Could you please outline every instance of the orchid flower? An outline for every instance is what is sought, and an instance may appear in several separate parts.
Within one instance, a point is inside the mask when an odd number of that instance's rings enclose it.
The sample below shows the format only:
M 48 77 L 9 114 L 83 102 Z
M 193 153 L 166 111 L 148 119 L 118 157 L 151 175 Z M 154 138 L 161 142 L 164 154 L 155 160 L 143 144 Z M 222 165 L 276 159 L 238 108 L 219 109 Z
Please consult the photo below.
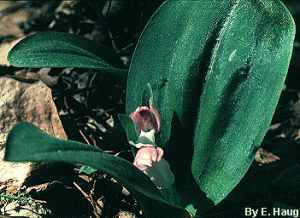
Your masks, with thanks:
M 130 116 L 130 117 L 134 122 L 136 129 L 137 134 L 140 135 L 142 129 L 145 132 L 147 132 L 151 130 L 151 129 L 155 129 L 156 133 L 159 133 L 161 123 L 159 114 L 157 110 L 153 107 L 152 103 L 152 99 L 150 97 L 149 104 L 150 109 L 146 106 L 138 107 L 135 112 L 131 113 Z
M 162 148 L 158 147 L 155 143 L 155 133 L 159 133 L 160 129 L 160 123 L 161 123 L 159 114 L 156 109 L 152 105 L 152 100 L 150 97 L 149 104 L 150 108 L 145 106 L 136 108 L 136 111 L 130 114 L 130 118 L 134 121 L 137 133 L 139 137 L 136 143 L 130 141 L 130 144 L 134 146 L 139 149 L 137 153 L 133 164 L 147 175 L 154 183 L 159 189 L 165 189 L 174 183 L 175 179 L 174 174 L 173 174 L 167 161 L 162 157 L 164 152 Z

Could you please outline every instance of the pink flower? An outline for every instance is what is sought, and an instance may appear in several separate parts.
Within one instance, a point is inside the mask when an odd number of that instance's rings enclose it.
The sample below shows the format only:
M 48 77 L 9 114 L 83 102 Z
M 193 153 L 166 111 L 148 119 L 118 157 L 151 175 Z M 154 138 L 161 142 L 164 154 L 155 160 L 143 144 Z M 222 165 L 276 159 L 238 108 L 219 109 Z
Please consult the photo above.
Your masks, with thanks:
M 163 155 L 163 150 L 159 147 L 156 148 L 152 146 L 148 146 L 144 145 L 146 146 L 140 148 L 137 153 L 133 164 L 138 168 L 143 171 L 149 167 L 152 167 L 152 163 L 155 162 L 159 162 L 161 159 Z
M 149 101 L 149 105 L 150 109 L 146 106 L 138 107 L 134 112 L 130 114 L 130 117 L 133 121 L 135 125 L 137 134 L 140 135 L 142 129 L 144 132 L 148 132 L 152 129 L 155 129 L 156 134 L 157 133 L 160 131 L 160 127 L 161 123 L 159 114 L 157 110 L 153 107 L 152 103 L 152 99 L 150 97 Z
M 159 133 L 161 124 L 160 117 L 158 111 L 153 107 L 152 103 L 152 99 L 150 97 L 149 102 L 149 108 L 145 106 L 139 107 L 134 112 L 130 114 L 130 118 L 132 119 L 135 125 L 136 131 L 139 136 L 137 141 L 135 143 L 131 141 L 129 143 L 133 146 L 139 149 L 136 154 L 135 159 L 133 164 L 139 169 L 144 172 L 159 189 L 165 189 L 169 187 L 174 183 L 175 179 L 174 175 L 171 170 L 168 162 L 162 157 L 164 152 L 162 148 L 158 147 L 155 142 L 155 134 Z
M 175 179 L 174 175 L 170 169 L 170 167 L 168 163 L 165 159 L 162 158 L 163 154 L 163 150 L 159 147 L 155 147 L 151 145 L 147 146 L 146 144 L 145 146 L 140 148 L 137 153 L 134 161 L 134 165 L 146 174 L 157 187 L 157 188 L 161 189 L 165 189 L 167 188 L 174 183 Z

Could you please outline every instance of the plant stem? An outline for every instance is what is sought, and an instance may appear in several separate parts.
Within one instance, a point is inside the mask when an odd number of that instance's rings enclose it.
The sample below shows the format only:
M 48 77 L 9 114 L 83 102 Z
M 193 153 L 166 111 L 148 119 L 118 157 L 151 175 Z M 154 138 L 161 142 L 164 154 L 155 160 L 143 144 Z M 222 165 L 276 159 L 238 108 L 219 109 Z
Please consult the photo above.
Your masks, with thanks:
M 13 199 L 19 199 L 19 197 L 13 196 L 4 195 L 0 194 L 0 198 L 1 197 Z

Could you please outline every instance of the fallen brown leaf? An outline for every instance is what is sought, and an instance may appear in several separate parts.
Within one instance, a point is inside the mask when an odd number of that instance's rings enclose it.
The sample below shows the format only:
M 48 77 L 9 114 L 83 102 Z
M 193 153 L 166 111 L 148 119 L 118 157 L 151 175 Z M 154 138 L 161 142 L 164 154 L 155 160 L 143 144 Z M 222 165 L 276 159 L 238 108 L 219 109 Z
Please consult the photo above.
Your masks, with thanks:
M 255 157 L 255 161 L 259 163 L 259 166 L 263 166 L 261 165 L 266 164 L 279 160 L 280 160 L 280 157 L 277 156 L 267 151 L 262 148 L 259 148 L 256 153 Z

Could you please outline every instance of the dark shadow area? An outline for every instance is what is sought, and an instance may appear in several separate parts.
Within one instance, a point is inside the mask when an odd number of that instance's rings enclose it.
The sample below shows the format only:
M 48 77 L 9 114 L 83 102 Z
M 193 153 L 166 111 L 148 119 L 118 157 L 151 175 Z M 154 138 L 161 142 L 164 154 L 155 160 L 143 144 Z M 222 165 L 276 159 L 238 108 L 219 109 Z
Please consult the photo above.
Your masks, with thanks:
M 184 93 L 184 102 L 182 103 L 183 107 L 183 112 L 184 116 L 183 117 L 184 122 L 189 124 L 183 127 L 187 130 L 188 137 L 193 137 L 200 105 L 200 101 L 206 79 L 207 73 L 209 71 L 209 67 L 211 63 L 211 59 L 216 45 L 218 41 L 217 40 L 220 35 L 220 31 L 222 28 L 224 23 L 224 19 L 220 19 L 211 33 L 205 44 L 203 49 L 198 58 L 195 59 L 192 64 L 189 68 L 187 83 L 187 87 L 192 87 L 192 89 Z
M 195 181 L 192 175 L 191 170 L 191 164 L 193 153 L 193 142 L 192 138 L 187 138 L 187 129 L 183 128 L 181 123 L 176 112 L 174 112 L 171 127 L 171 135 L 170 140 L 166 143 L 165 148 L 165 159 L 170 163 L 171 169 L 174 174 L 176 179 L 174 185 L 178 194 L 182 197 L 180 204 L 184 207 L 192 203 L 195 209 L 197 209 L 200 214 L 206 211 L 210 208 L 214 206 L 214 204 L 211 200 L 207 198 L 205 194 L 199 187 Z
M 218 218 L 245 217 L 245 212 L 246 208 L 258 209 L 259 213 L 257 217 L 263 217 L 261 213 L 262 208 L 271 215 L 265 217 L 298 217 L 291 214 L 300 207 L 300 168 L 299 161 L 300 149 L 299 144 L 291 140 L 282 138 L 272 139 L 273 142 L 263 143 L 261 147 L 274 154 L 280 157 L 280 160 L 260 166 L 255 160 L 244 177 L 228 196 L 224 200 L 204 214 L 203 218 L 209 217 Z M 280 211 L 290 210 L 288 212 L 292 216 L 282 216 L 280 214 L 274 213 L 274 209 L 280 208 Z
M 235 110 L 237 106 L 236 102 L 241 98 L 241 93 L 238 91 L 242 92 L 244 90 L 238 90 L 239 87 L 246 81 L 250 71 L 250 62 L 251 60 L 250 57 L 244 67 L 239 68 L 229 79 L 224 91 L 224 96 L 221 101 L 219 105 L 218 114 L 214 116 L 219 118 L 218 120 L 217 118 L 211 128 L 212 130 L 210 131 L 211 135 L 210 137 L 213 141 L 212 144 L 215 144 L 216 141 L 224 135 L 227 129 L 227 127 L 230 123 L 231 119 L 235 112 Z

